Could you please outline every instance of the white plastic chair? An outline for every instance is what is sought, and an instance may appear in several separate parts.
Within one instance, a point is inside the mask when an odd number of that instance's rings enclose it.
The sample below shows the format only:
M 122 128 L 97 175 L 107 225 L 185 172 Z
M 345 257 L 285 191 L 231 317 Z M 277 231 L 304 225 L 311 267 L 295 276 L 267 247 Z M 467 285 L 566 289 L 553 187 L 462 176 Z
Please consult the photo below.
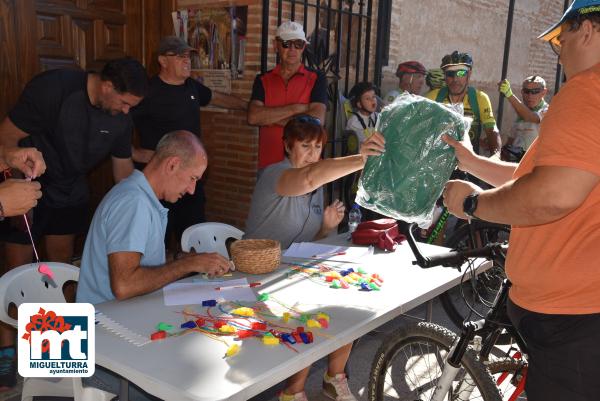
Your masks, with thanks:
M 11 304 L 18 308 L 23 303 L 34 303 L 38 302 L 59 303 L 66 302 L 63 292 L 63 285 L 69 281 L 78 281 L 79 270 L 76 266 L 55 262 L 46 262 L 54 274 L 53 280 L 56 287 L 47 282 L 38 271 L 38 264 L 27 264 L 13 269 L 0 277 L 0 320 L 17 328 L 18 321 L 10 317 L 8 311 Z M 80 378 L 24 378 L 21 401 L 32 401 L 34 396 L 55 397 L 74 397 L 74 401 L 107 401 L 115 397 L 115 395 L 95 388 L 82 387 Z
M 244 234 L 244 232 L 230 225 L 216 222 L 207 222 L 193 225 L 189 227 L 183 232 L 181 240 L 181 247 L 184 252 L 190 252 L 192 247 L 196 253 L 217 252 L 228 259 L 229 256 L 226 245 L 226 241 L 230 238 L 241 239 Z

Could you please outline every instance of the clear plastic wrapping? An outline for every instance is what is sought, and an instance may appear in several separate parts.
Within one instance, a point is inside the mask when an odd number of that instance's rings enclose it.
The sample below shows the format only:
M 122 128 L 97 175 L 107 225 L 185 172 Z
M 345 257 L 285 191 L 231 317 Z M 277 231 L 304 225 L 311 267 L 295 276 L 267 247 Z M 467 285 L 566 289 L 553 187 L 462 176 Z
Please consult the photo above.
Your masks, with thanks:
M 460 141 L 470 126 L 470 120 L 446 106 L 422 97 L 408 94 L 403 94 L 381 112 L 376 128 L 386 139 L 385 152 L 382 156 L 369 157 L 363 170 L 359 183 L 356 202 L 366 208 L 387 216 L 408 222 L 414 222 L 423 228 L 431 224 L 435 204 L 457 164 L 453 148 L 440 139 L 444 133 Z

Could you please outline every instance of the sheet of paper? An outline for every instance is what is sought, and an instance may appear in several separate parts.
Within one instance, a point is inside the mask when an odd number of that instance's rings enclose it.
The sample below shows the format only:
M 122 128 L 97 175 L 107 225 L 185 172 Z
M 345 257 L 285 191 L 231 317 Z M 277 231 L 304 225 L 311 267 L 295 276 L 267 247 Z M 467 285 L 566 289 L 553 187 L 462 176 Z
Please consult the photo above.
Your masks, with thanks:
M 246 277 L 241 279 L 225 280 L 212 280 L 208 281 L 202 280 L 196 280 L 192 282 L 180 283 L 173 283 L 168 285 L 163 288 L 164 303 L 168 306 L 201 304 L 203 300 L 218 299 L 224 299 L 230 301 L 256 301 L 256 294 L 254 289 L 246 287 L 244 288 L 233 288 L 216 290 L 216 287 L 232 286 L 237 285 L 248 285 Z
M 292 243 L 288 249 L 284 252 L 283 257 L 286 258 L 297 258 L 318 259 L 336 261 L 355 262 L 362 258 L 373 254 L 373 247 L 361 247 L 339 246 L 308 242 L 302 242 L 300 243 Z

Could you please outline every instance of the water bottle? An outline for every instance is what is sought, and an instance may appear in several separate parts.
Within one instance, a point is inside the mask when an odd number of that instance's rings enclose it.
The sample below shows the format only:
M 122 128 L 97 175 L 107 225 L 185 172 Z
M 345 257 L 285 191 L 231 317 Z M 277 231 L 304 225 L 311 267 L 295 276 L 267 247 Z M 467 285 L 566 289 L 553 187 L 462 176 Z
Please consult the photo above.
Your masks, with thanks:
M 349 231 L 350 234 L 354 232 L 361 221 L 362 217 L 362 216 L 359 205 L 355 203 L 352 207 L 349 213 L 348 223 Z

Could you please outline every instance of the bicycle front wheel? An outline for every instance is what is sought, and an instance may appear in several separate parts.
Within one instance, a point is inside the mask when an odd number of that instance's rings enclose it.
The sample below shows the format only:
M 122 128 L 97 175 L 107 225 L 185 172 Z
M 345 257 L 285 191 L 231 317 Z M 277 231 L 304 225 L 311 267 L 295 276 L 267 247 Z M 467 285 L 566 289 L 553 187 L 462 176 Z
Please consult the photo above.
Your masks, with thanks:
M 450 349 L 456 338 L 456 334 L 436 324 L 422 322 L 398 330 L 384 341 L 377 352 L 371 370 L 369 384 L 369 401 L 391 400 L 420 401 L 431 400 L 437 385 Z M 461 368 L 454 380 L 444 400 L 461 401 L 470 400 L 501 401 L 499 392 L 485 365 L 478 360 L 474 349 L 468 348 L 461 362 Z
M 510 357 L 505 357 L 488 363 L 488 368 L 496 383 L 503 400 L 526 401 L 527 397 L 524 391 L 524 387 L 526 376 L 525 372 L 527 367 L 526 363 L 522 360 L 518 360 Z

